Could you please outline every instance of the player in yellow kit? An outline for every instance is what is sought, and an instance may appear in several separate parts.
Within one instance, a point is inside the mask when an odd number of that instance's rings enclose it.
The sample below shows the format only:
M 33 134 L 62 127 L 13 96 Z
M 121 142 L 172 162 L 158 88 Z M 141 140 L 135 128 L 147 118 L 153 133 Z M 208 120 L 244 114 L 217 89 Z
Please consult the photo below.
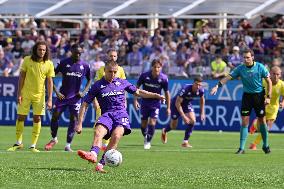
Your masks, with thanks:
M 108 59 L 110 60 L 117 61 L 117 56 L 118 58 L 117 51 L 114 49 L 109 49 L 107 55 L 108 53 Z M 105 74 L 104 69 L 106 67 L 102 66 L 96 73 L 95 81 L 97 81 L 101 79 Z M 101 114 L 101 110 L 98 103 L 96 99 L 95 99 L 93 103 L 93 105 L 96 111 L 96 119 L 98 119 L 99 118 Z M 122 67 L 120 66 L 118 66 L 117 77 L 122 79 L 126 79 L 125 73 Z M 100 150 L 105 150 L 107 145 L 108 145 L 109 141 L 110 140 L 103 140 L 102 149 Z
M 279 99 L 280 101 L 280 96 L 284 97 L 284 83 L 281 79 L 280 81 L 281 75 L 281 69 L 277 66 L 275 66 L 271 68 L 270 72 L 270 76 L 272 83 L 272 92 L 270 104 L 266 106 L 266 121 L 268 126 L 268 130 L 272 128 L 273 124 L 276 119 L 279 107 L 282 108 L 284 107 L 284 99 L 283 97 L 280 103 Z M 257 149 L 257 145 L 261 142 L 262 138 L 260 133 L 259 132 L 256 138 L 253 143 L 251 143 L 249 148 L 252 150 L 256 150 Z M 254 120 L 252 125 L 250 129 L 250 133 L 253 134 L 257 129 L 258 131 L 258 125 L 257 120 Z M 266 82 L 264 82 L 264 87 L 267 88 Z
M 18 116 L 16 122 L 16 143 L 10 148 L 6 151 L 15 151 L 23 148 L 23 142 L 22 144 L 23 136 L 24 122 L 30 110 L 30 106 L 32 105 L 33 113 L 33 122 L 32 139 L 30 149 L 33 152 L 40 152 L 36 148 L 36 143 L 37 143 L 41 128 L 41 116 L 45 114 L 45 81 L 47 81 L 47 85 L 48 97 L 46 106 L 48 110 L 52 108 L 52 100 L 53 84 L 52 77 L 55 76 L 53 63 L 50 61 L 49 56 L 50 55 L 48 45 L 42 41 L 35 44 L 32 50 L 32 55 L 25 57 L 22 65 L 18 83 L 18 90 L 17 99 L 18 103 L 17 112 Z

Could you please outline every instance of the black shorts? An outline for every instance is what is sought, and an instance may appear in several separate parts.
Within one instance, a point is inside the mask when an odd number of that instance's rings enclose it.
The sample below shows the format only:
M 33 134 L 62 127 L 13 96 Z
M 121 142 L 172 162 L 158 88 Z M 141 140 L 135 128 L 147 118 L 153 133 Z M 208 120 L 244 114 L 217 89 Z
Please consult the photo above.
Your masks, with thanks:
M 248 116 L 251 114 L 251 110 L 254 109 L 255 112 L 257 117 L 264 117 L 265 115 L 265 91 L 258 93 L 243 93 L 242 101 L 241 114 L 243 116 Z

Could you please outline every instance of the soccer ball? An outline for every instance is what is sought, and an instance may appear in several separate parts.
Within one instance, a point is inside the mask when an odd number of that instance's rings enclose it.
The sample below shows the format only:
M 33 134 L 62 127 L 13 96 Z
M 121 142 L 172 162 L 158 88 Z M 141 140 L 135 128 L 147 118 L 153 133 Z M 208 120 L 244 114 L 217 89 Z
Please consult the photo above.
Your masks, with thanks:
M 104 158 L 106 165 L 110 166 L 111 167 L 115 167 L 119 166 L 122 162 L 122 154 L 118 151 L 114 149 L 110 149 L 112 150 L 108 150 L 105 154 Z

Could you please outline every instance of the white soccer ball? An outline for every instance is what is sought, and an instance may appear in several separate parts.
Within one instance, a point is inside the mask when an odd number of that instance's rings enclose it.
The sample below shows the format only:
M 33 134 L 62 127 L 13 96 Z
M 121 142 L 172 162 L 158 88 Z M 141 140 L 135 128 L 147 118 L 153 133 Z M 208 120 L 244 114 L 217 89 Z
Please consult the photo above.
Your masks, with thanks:
M 108 150 L 105 154 L 104 158 L 106 165 L 110 166 L 111 167 L 115 167 L 119 166 L 122 162 L 122 154 L 118 151 L 114 149 L 110 149 L 112 150 Z

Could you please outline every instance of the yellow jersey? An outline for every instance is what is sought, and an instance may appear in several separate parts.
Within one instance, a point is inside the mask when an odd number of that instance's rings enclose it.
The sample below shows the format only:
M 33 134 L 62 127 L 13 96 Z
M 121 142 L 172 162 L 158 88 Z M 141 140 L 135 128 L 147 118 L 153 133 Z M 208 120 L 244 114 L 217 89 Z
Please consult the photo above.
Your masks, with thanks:
M 21 67 L 21 71 L 25 72 L 27 74 L 26 75 L 21 93 L 21 95 L 27 98 L 35 100 L 40 100 L 45 93 L 45 79 L 48 77 L 53 77 L 55 76 L 53 63 L 49 60 L 44 62 L 43 61 L 39 62 L 34 62 L 31 58 L 31 56 L 26 56 Z
M 276 85 L 272 85 L 272 92 L 271 97 L 270 104 L 265 107 L 266 117 L 267 120 L 275 120 L 277 117 L 279 106 L 279 104 L 280 96 L 284 96 L 284 82 L 281 80 L 279 80 Z M 267 84 L 264 80 L 263 82 L 263 85 L 266 90 L 267 88 Z
M 279 80 L 276 85 L 272 85 L 272 91 L 270 103 L 269 105 L 275 106 L 275 105 L 279 106 L 279 104 L 280 96 L 284 96 L 284 82 L 281 80 Z M 263 81 L 263 85 L 266 90 L 267 88 L 267 82 Z
M 96 73 L 95 81 L 97 81 L 101 79 L 105 74 L 104 68 L 106 67 L 102 66 L 100 68 Z M 117 77 L 122 79 L 126 79 L 125 73 L 123 68 L 120 66 L 118 66 Z

